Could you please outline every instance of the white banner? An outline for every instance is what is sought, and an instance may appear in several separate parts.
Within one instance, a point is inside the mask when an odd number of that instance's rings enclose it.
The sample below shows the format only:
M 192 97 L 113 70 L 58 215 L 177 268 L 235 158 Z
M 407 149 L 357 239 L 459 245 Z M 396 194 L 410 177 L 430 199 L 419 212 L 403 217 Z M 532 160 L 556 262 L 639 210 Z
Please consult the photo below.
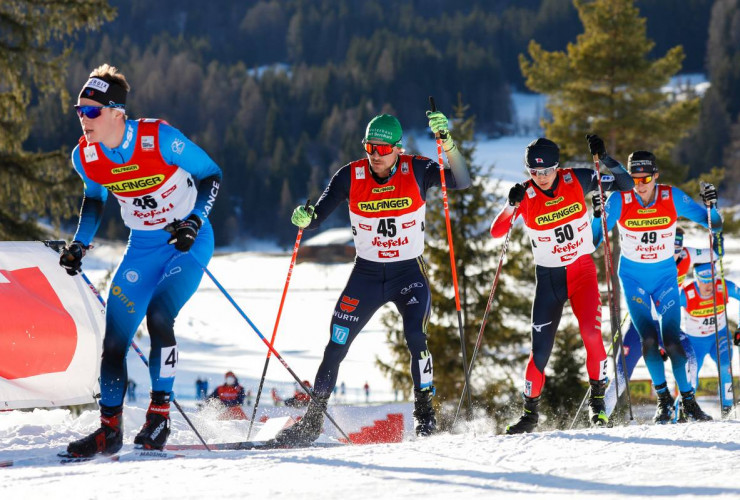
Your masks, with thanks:
M 94 402 L 93 396 L 99 392 L 99 372 L 105 321 L 105 310 L 98 298 L 80 275 L 71 277 L 58 265 L 59 255 L 40 242 L 0 242 L 0 409 L 8 409 L 61 406 Z

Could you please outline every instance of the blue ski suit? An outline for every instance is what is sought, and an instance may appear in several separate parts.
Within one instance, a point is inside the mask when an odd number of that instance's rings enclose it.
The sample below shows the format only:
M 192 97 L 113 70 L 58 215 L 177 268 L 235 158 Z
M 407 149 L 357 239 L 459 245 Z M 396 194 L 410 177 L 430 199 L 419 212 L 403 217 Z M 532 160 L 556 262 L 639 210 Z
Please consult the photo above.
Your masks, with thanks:
M 193 213 L 201 219 L 202 225 L 189 252 L 206 266 L 214 250 L 213 230 L 207 218 L 218 193 L 222 171 L 205 152 L 176 129 L 159 120 L 125 120 L 124 136 L 120 145 L 111 149 L 100 143 L 88 144 L 83 136 L 71 154 L 73 166 L 84 182 L 84 195 L 75 240 L 89 246 L 99 227 L 109 191 L 119 200 L 123 221 L 131 230 L 124 255 L 112 279 L 106 306 L 106 325 L 101 366 L 101 406 L 116 407 L 123 403 L 127 378 L 126 355 L 138 326 L 146 316 L 151 342 L 149 369 L 153 391 L 172 392 L 178 357 L 173 325 L 179 311 L 196 290 L 202 277 L 202 269 L 194 259 L 169 244 L 170 234 L 162 229 L 175 219 L 185 219 Z

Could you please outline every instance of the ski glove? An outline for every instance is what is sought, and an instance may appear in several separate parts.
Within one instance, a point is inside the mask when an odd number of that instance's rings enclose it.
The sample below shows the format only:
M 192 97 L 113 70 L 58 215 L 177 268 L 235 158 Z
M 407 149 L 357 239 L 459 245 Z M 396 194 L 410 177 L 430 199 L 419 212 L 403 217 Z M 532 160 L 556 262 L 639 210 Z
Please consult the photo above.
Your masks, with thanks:
M 187 219 L 183 220 L 176 219 L 163 228 L 170 233 L 172 237 L 168 240 L 168 244 L 173 244 L 178 251 L 184 252 L 188 252 L 194 243 L 197 235 L 202 225 L 201 219 L 196 214 L 191 214 Z
M 590 134 L 586 136 L 589 148 L 589 151 L 592 156 L 596 155 L 600 158 L 606 155 L 606 151 L 604 142 L 598 135 L 594 134 Z
M 64 247 L 61 252 L 59 263 L 66 271 L 68 275 L 73 276 L 79 272 L 81 268 L 81 261 L 89 247 L 78 241 L 74 241 L 69 245 Z
M 509 190 L 508 201 L 510 206 L 516 206 L 523 200 L 525 192 L 525 187 L 521 184 L 516 184 Z
M 710 183 L 701 183 L 700 188 L 700 195 L 702 199 L 705 204 L 710 205 L 716 203 L 718 198 L 716 189 L 714 185 Z
M 314 206 L 308 205 L 308 210 L 304 205 L 300 205 L 294 209 L 291 218 L 291 222 L 296 226 L 303 229 L 310 225 L 311 221 L 317 217 L 315 213 Z
M 445 151 L 449 151 L 453 148 L 454 144 L 449 132 L 449 123 L 447 117 L 442 113 L 438 111 L 427 111 L 426 115 L 429 121 L 429 127 L 435 135 L 439 134 L 439 138 L 442 139 Z
M 593 216 L 596 218 L 600 218 L 602 214 L 602 202 L 600 193 L 596 193 L 592 196 Z
M 734 335 L 733 342 L 735 346 L 740 346 L 740 327 L 738 327 L 735 331 Z

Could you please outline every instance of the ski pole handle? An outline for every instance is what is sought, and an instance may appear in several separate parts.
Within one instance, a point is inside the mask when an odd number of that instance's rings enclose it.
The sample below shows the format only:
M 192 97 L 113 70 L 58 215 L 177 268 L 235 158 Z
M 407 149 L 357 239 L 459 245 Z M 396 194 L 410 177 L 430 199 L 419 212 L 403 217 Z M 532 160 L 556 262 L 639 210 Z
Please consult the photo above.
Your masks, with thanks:
M 432 112 L 438 111 L 437 110 L 434 98 L 431 96 L 429 96 L 429 101 L 431 109 Z M 443 134 L 439 132 L 435 133 L 435 135 L 436 139 L 443 139 L 443 140 L 447 138 L 447 134 Z

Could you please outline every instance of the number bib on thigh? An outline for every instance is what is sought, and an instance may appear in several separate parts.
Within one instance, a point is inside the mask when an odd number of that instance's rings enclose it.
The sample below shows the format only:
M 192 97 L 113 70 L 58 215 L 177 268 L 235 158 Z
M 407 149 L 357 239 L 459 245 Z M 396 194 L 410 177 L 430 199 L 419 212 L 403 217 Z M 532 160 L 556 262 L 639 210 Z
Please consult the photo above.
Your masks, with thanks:
M 686 296 L 686 306 L 682 309 L 683 323 L 684 330 L 688 335 L 698 337 L 703 337 L 715 335 L 715 318 L 714 301 L 712 297 L 704 298 L 701 297 L 695 282 L 690 282 L 682 288 Z M 725 287 L 719 279 L 716 283 L 716 311 L 717 329 L 720 331 L 727 326 L 725 311 Z
M 590 254 L 594 251 L 593 239 L 590 220 L 582 188 L 575 178 L 571 169 L 558 170 L 558 184 L 554 192 L 555 196 L 551 198 L 533 186 L 532 182 L 528 180 L 522 211 L 526 230 L 531 240 L 535 263 L 545 267 L 559 267 L 568 265 L 583 255 Z
M 137 134 L 133 137 L 133 128 L 127 124 L 127 134 L 124 139 L 136 141 L 135 149 L 130 161 L 120 164 L 109 160 L 102 151 L 98 143 L 88 144 L 83 136 L 79 143 L 81 163 L 87 176 L 92 180 L 106 187 L 117 199 L 121 207 L 121 214 L 124 222 L 129 228 L 139 230 L 151 230 L 160 229 L 173 220 L 186 218 L 193 209 L 197 194 L 197 189 L 189 173 L 175 165 L 168 165 L 160 155 L 158 134 L 160 121 L 144 119 L 139 121 Z
M 643 207 L 638 200 L 634 192 L 622 192 L 622 212 L 618 222 L 619 228 L 621 248 L 623 257 L 632 261 L 646 263 L 662 261 L 673 257 L 677 213 L 673 202 L 671 186 L 657 185 L 656 201 L 650 207 Z
M 424 240 L 425 203 L 422 197 L 412 169 L 412 156 L 400 154 L 396 173 L 384 184 L 379 184 L 373 177 L 370 171 L 369 162 L 365 159 L 354 162 L 348 166 L 351 170 L 351 186 L 349 200 L 349 212 L 357 255 L 366 260 L 377 262 L 388 262 L 413 259 L 423 254 Z

